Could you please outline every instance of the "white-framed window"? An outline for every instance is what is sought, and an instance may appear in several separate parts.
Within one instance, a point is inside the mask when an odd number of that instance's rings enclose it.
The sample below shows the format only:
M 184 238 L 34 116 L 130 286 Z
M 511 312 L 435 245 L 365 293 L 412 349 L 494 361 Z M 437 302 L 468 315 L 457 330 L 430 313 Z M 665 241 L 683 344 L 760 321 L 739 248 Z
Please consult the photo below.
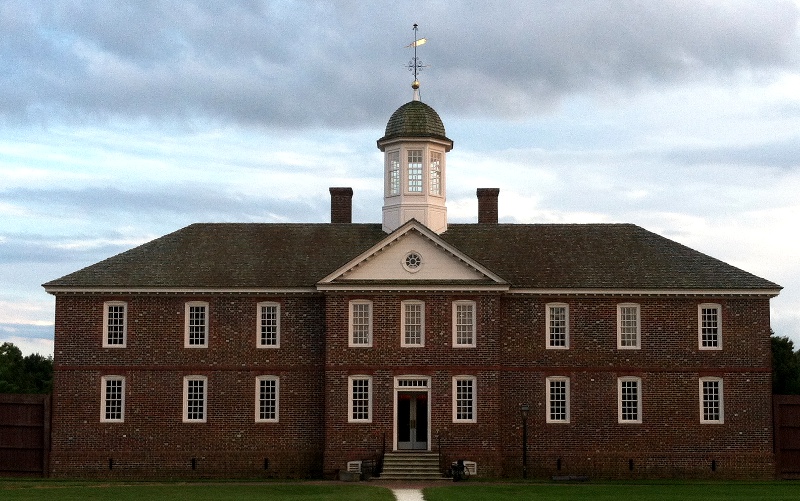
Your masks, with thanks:
M 117 375 L 110 375 L 101 377 L 101 391 L 100 422 L 124 422 L 125 398 L 125 377 Z
M 348 378 L 348 422 L 357 423 L 368 423 L 372 422 L 372 377 L 364 375 L 355 375 Z
M 399 151 L 393 151 L 388 153 L 388 195 L 392 196 L 400 194 L 400 155 Z
M 425 307 L 424 302 L 416 300 L 401 301 L 402 318 L 401 316 L 401 329 L 402 335 L 401 342 L 401 346 L 406 347 L 420 347 L 424 346 L 425 340 Z
M 453 392 L 452 396 L 453 418 L 453 423 L 473 423 L 477 422 L 476 407 L 476 378 L 473 376 L 455 376 L 452 380 L 452 386 Z
M 102 347 L 126 348 L 127 339 L 127 303 L 122 301 L 109 301 L 104 303 L 103 328 L 103 338 Z
M 209 307 L 207 302 L 194 301 L 185 303 L 185 348 L 204 348 L 208 347 L 208 331 Z
M 698 306 L 698 339 L 699 349 L 704 350 L 717 350 L 722 349 L 722 327 L 721 308 L 720 304 L 704 303 Z
M 255 384 L 255 422 L 279 422 L 279 389 L 280 385 L 278 376 L 265 375 L 257 377 Z
M 700 423 L 720 424 L 724 424 L 723 383 L 722 378 L 716 377 L 703 377 L 699 379 L 700 409 Z
M 280 348 L 280 305 L 275 302 L 260 302 L 257 306 L 258 317 L 257 334 L 257 347 L 262 348 Z
M 640 349 L 640 344 L 641 331 L 640 324 L 640 305 L 633 303 L 624 303 L 617 306 L 618 349 Z
M 568 377 L 556 376 L 556 377 L 546 377 L 546 392 L 547 396 L 546 415 L 546 423 L 570 423 L 570 380 Z
M 452 302 L 453 316 L 452 314 L 453 331 L 452 347 L 476 347 L 476 302 L 460 300 Z
M 422 192 L 423 178 L 423 150 L 408 150 L 408 192 Z
M 372 347 L 372 302 L 367 300 L 351 300 L 349 306 L 349 347 Z
M 569 349 L 569 309 L 567 304 L 563 303 L 550 303 L 546 305 L 546 320 L 547 330 L 546 349 Z
M 442 191 L 442 154 L 439 152 L 430 152 L 430 186 L 429 190 L 431 195 L 441 195 Z
M 618 380 L 618 419 L 619 423 L 642 423 L 642 400 L 641 379 L 637 377 L 620 377 Z
M 200 422 L 205 423 L 207 419 L 207 376 L 192 375 L 184 377 L 183 400 L 183 422 Z

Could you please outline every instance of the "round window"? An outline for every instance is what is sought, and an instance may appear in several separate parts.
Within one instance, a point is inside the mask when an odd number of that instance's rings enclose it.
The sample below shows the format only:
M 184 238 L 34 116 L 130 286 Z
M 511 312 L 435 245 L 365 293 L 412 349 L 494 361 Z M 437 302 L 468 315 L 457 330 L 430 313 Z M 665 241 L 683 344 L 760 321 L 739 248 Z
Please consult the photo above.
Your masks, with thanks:
M 422 264 L 422 259 L 420 255 L 416 252 L 412 251 L 406 255 L 404 262 L 404 266 L 407 270 L 411 272 L 415 272 L 419 270 Z

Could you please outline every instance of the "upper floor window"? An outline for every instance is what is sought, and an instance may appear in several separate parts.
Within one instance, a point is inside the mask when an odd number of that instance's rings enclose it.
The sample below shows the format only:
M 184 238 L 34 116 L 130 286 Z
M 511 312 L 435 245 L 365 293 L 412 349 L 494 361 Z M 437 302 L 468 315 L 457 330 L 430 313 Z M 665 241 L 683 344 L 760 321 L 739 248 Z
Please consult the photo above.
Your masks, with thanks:
M 546 347 L 549 349 L 567 349 L 569 346 L 569 316 L 568 305 L 561 303 L 551 303 L 546 306 L 546 313 L 547 335 Z
M 396 195 L 400 194 L 400 154 L 398 151 L 388 152 L 388 195 Z
M 638 304 L 627 303 L 618 305 L 617 310 L 618 349 L 636 349 L 640 348 L 640 308 Z
M 279 378 L 276 376 L 260 376 L 256 378 L 255 397 L 256 407 L 255 422 L 279 422 Z
M 208 302 L 188 302 L 185 306 L 185 347 L 189 348 L 191 347 L 204 348 L 208 346 Z
M 423 178 L 423 154 L 422 150 L 408 150 L 408 192 L 422 192 Z
M 349 346 L 354 347 L 372 347 L 372 303 L 367 300 L 352 300 L 350 304 L 349 333 Z
M 570 394 L 569 377 L 548 377 L 546 380 L 547 402 L 546 409 L 546 422 L 551 423 L 570 423 L 570 405 L 569 407 Z
M 476 305 L 474 301 L 453 301 L 453 347 L 476 347 L 476 315 L 475 313 Z
M 369 376 L 350 376 L 348 379 L 349 392 L 348 393 L 348 422 L 372 422 L 372 417 L 371 411 L 372 403 L 372 378 Z
M 442 182 L 442 164 L 441 166 L 442 154 L 439 152 L 430 152 L 430 195 L 441 195 L 442 191 L 441 180 Z
M 618 411 L 619 415 L 618 420 L 621 423 L 642 423 L 641 394 L 641 379 L 637 377 L 622 377 L 618 379 Z
M 103 376 L 101 379 L 101 411 L 100 422 L 124 422 L 125 378 L 122 376 Z
M 720 304 L 700 304 L 698 307 L 698 333 L 699 349 L 713 350 L 722 348 L 721 310 Z
M 280 347 L 280 307 L 278 303 L 270 302 L 263 302 L 257 304 L 258 312 L 258 337 L 257 346 L 264 348 L 276 348 Z
M 203 376 L 184 376 L 183 422 L 206 422 L 207 418 L 207 377 Z
M 700 402 L 700 419 L 702 423 L 716 423 L 720 424 L 724 423 L 723 390 L 723 382 L 721 378 L 717 377 L 704 377 L 699 380 Z
M 460 422 L 473 423 L 477 421 L 476 414 L 476 379 L 472 376 L 457 376 L 453 378 L 453 422 Z
M 118 347 L 122 348 L 126 347 L 127 337 L 127 303 L 119 301 L 110 301 L 104 303 L 103 336 L 103 347 Z
M 418 346 L 424 346 L 424 303 L 421 301 L 408 300 L 410 301 L 402 301 L 401 306 L 402 311 L 401 324 L 402 335 L 401 346 L 405 347 Z

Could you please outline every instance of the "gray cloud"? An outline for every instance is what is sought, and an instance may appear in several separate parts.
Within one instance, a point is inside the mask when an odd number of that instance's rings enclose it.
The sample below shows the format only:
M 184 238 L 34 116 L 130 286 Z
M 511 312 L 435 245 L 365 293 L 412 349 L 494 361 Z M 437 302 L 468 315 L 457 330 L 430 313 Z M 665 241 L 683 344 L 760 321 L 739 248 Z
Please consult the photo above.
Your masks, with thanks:
M 177 1 L 78 2 L 55 0 L 9 0 L 0 7 L 0 97 L 0 114 L 10 121 L 94 120 L 115 118 L 161 120 L 210 119 L 226 123 L 294 127 L 321 125 L 346 128 L 381 125 L 387 114 L 386 103 L 403 103 L 411 77 L 402 67 L 412 55 L 403 47 L 414 35 L 402 22 L 421 22 L 421 35 L 431 39 L 419 56 L 432 66 L 424 71 L 423 88 L 450 114 L 488 113 L 519 116 L 553 104 L 564 95 L 577 92 L 613 92 L 671 82 L 731 75 L 744 70 L 796 67 L 798 6 L 784 1 L 610 2 L 475 2 L 466 0 L 424 4 L 415 13 L 420 19 L 409 19 L 408 5 L 368 6 L 361 2 Z

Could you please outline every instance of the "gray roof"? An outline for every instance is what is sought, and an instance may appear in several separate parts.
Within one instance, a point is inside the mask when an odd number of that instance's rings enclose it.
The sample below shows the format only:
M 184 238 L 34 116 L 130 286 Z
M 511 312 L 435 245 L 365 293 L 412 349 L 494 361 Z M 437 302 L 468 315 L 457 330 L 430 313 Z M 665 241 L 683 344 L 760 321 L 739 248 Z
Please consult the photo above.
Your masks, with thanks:
M 386 127 L 384 137 L 378 140 L 378 144 L 386 140 L 402 137 L 414 137 L 437 138 L 452 142 L 446 136 L 444 125 L 438 113 L 430 106 L 420 101 L 411 101 L 398 108 L 391 116 Z
M 441 236 L 442 240 L 497 274 L 514 288 L 553 289 L 588 289 L 769 290 L 776 292 L 780 286 L 670 240 L 631 224 L 520 225 L 504 224 L 451 224 Z M 48 288 L 284 288 L 308 288 L 387 237 L 379 224 L 283 224 L 228 223 L 222 224 L 194 224 L 43 285 Z

